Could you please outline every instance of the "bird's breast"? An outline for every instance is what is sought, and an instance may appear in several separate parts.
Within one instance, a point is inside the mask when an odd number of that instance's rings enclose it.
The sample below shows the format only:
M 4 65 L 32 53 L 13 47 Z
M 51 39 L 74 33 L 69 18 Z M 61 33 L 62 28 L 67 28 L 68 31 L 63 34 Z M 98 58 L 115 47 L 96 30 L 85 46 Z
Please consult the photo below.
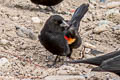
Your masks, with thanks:
M 64 36 L 65 39 L 67 40 L 68 44 L 71 44 L 75 42 L 77 40 L 75 38 L 71 38 L 71 37 Z

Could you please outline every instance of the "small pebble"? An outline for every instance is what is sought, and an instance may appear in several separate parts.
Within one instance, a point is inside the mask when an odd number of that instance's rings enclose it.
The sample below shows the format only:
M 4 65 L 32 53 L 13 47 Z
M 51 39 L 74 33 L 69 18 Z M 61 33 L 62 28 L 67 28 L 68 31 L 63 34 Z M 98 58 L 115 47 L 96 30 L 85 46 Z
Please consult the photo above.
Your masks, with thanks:
M 105 24 L 109 24 L 113 22 L 106 20 L 101 20 L 98 22 L 98 26 L 104 25 Z
M 0 45 L 6 45 L 10 42 L 9 41 L 5 39 L 1 39 L 3 40 L 0 40 Z
M 96 46 L 93 45 L 87 42 L 84 42 L 83 44 L 86 48 L 95 49 L 96 49 Z
M 107 3 L 106 8 L 112 8 L 120 6 L 120 0 L 119 2 L 115 1 L 117 2 L 113 2 Z
M 59 76 L 61 75 L 57 75 L 55 76 L 49 76 L 44 79 L 47 80 L 85 80 L 85 77 L 84 76 L 76 75 L 63 75 Z
M 32 30 L 25 28 L 27 27 L 22 27 L 16 26 L 16 34 L 21 37 L 28 37 L 33 40 L 36 40 L 37 38 L 35 34 L 34 34 Z
M 98 34 L 102 32 L 107 31 L 109 26 L 105 24 L 103 25 L 102 25 L 98 27 L 94 28 L 93 32 L 97 34 Z
M 120 14 L 119 10 L 117 9 L 112 9 L 108 10 L 105 14 L 108 16 L 112 14 Z
M 33 24 L 34 23 L 40 23 L 41 22 L 40 18 L 36 17 L 32 17 Z
M 120 30 L 120 25 L 115 25 L 117 26 L 113 26 L 112 29 L 115 30 Z
M 0 61 L 0 67 L 1 67 L 7 63 L 9 63 L 8 59 L 6 58 L 1 58 Z

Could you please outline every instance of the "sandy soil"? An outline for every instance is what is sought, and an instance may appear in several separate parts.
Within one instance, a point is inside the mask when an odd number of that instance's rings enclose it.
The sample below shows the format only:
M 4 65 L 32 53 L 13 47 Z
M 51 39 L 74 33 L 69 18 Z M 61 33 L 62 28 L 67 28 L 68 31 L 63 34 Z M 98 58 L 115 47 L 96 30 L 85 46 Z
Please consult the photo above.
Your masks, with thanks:
M 0 5 L 0 40 L 2 41 L 3 39 L 3 43 L 1 41 L 0 47 L 0 58 L 5 58 L 9 61 L 0 67 L 0 76 L 5 76 L 3 77 L 9 76 L 14 78 L 7 78 L 9 79 L 4 78 L 3 80 L 12 80 L 16 79 L 31 80 L 43 80 L 47 77 L 53 75 L 84 75 L 88 77 L 84 80 L 119 80 L 117 75 L 113 74 L 114 73 L 104 72 L 101 73 L 97 72 L 91 72 L 90 69 L 95 66 L 93 66 L 84 64 L 68 64 L 68 66 L 63 65 L 56 68 L 49 68 L 47 67 L 48 61 L 52 61 L 54 57 L 54 56 L 43 47 L 38 40 L 32 40 L 29 38 L 21 37 L 16 34 L 16 30 L 15 26 L 23 26 L 32 30 L 35 34 L 37 36 L 42 28 L 45 22 L 49 17 L 55 13 L 49 12 L 45 10 L 45 6 L 41 6 L 42 8 L 43 9 L 39 9 L 36 5 L 31 3 L 30 0 L 13 0 L 9 3 L 5 3 L 5 5 L 1 0 Z M 90 8 L 88 12 L 82 20 L 81 22 L 80 29 L 80 34 L 83 40 L 83 43 L 84 44 L 84 42 L 87 42 L 95 46 L 97 50 L 101 51 L 105 53 L 111 52 L 116 50 L 120 50 L 120 31 L 114 31 L 113 32 L 112 27 L 120 24 L 120 13 L 116 15 L 110 15 L 106 16 L 105 13 L 111 9 L 106 8 L 102 8 L 101 6 L 105 6 L 105 3 L 101 3 L 97 2 L 90 3 Z M 88 1 L 86 0 L 64 0 L 62 3 L 56 6 L 56 10 L 59 12 L 64 12 L 67 14 L 58 14 L 64 17 L 66 19 L 70 19 L 73 13 L 72 10 L 76 9 L 80 4 L 84 3 L 88 3 Z M 99 27 L 103 28 L 101 27 L 104 25 L 98 26 L 101 20 L 106 20 L 111 21 L 108 25 L 107 29 L 99 33 L 95 33 L 94 30 L 95 28 Z M 80 58 L 80 54 L 81 48 L 83 45 L 80 45 L 82 46 L 73 52 L 73 57 L 77 59 Z M 37 17 L 40 19 L 40 23 L 35 23 L 32 19 L 33 17 Z M 94 57 L 94 55 L 90 54 L 85 54 L 90 57 Z M 116 7 L 112 9 L 118 9 L 119 11 L 120 7 L 119 6 Z M 63 68 L 67 67 L 67 70 L 63 69 Z M 112 1 L 109 0 L 106 4 Z M 120 1 L 118 0 L 113 0 L 116 1 Z M 73 68 L 75 69 L 70 69 Z

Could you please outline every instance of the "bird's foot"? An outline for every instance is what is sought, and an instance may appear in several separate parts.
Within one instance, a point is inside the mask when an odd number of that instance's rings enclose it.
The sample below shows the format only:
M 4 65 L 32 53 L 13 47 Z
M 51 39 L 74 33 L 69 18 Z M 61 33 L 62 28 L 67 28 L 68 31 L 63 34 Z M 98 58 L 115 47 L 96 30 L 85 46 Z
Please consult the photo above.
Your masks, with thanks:
M 50 11 L 52 11 L 54 13 L 58 13 L 53 7 L 49 6 L 50 7 L 46 7 L 45 10 Z

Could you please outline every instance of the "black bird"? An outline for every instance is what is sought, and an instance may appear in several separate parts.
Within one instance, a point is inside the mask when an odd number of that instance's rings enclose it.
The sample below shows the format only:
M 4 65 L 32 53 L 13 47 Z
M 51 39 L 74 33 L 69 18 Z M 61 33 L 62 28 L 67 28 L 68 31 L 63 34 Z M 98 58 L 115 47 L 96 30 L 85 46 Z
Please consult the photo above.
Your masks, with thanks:
M 77 8 L 71 20 L 67 21 L 67 24 L 66 22 L 63 17 L 62 17 L 58 15 L 54 15 L 49 18 L 46 22 L 42 30 L 40 35 L 38 37 L 42 45 L 49 51 L 53 54 L 57 55 L 57 56 L 53 64 L 53 65 L 55 64 L 58 57 L 61 56 L 65 56 L 70 57 L 72 52 L 72 49 L 75 48 L 79 47 L 81 43 L 81 39 L 79 34 L 78 32 L 80 21 L 85 14 L 88 10 L 88 6 L 90 5 L 86 4 L 83 4 L 78 8 Z
M 51 7 L 56 5 L 63 1 L 64 0 L 31 0 L 31 2 L 38 5 L 42 5 L 47 6 L 51 8 L 51 10 L 55 10 Z
M 80 60 L 66 61 L 69 63 L 85 63 L 94 65 L 99 66 L 104 62 L 104 61 L 109 59 L 120 55 L 120 51 L 113 51 L 115 52 L 111 52 L 101 56 L 99 56 L 92 58 L 81 60 Z
M 41 32 L 41 33 L 38 37 L 41 43 L 46 49 L 52 53 L 52 54 L 57 55 L 57 56 L 53 64 L 53 65 L 55 64 L 58 57 L 59 56 L 66 56 L 70 53 L 70 49 L 68 44 L 67 41 L 68 40 L 65 40 L 64 36 L 64 32 L 65 28 L 63 24 L 68 24 L 66 23 L 65 22 L 64 20 L 61 16 L 57 15 L 52 15 L 54 16 L 50 16 L 50 17 L 46 22 Z M 64 25 L 66 26 L 68 25 Z
M 107 71 L 112 72 L 120 76 L 120 55 L 119 55 L 117 56 L 116 56 L 112 58 L 106 60 L 102 62 L 100 66 L 98 67 L 93 68 L 92 71 Z M 119 53 L 120 53 L 120 52 L 119 51 Z
M 105 71 L 112 72 L 120 76 L 120 49 L 119 51 L 115 51 L 110 53 L 108 53 L 104 55 L 93 58 L 86 59 L 82 60 L 77 60 L 69 61 L 65 61 L 68 63 L 85 63 L 94 65 L 99 66 L 94 68 L 93 67 L 92 71 Z

